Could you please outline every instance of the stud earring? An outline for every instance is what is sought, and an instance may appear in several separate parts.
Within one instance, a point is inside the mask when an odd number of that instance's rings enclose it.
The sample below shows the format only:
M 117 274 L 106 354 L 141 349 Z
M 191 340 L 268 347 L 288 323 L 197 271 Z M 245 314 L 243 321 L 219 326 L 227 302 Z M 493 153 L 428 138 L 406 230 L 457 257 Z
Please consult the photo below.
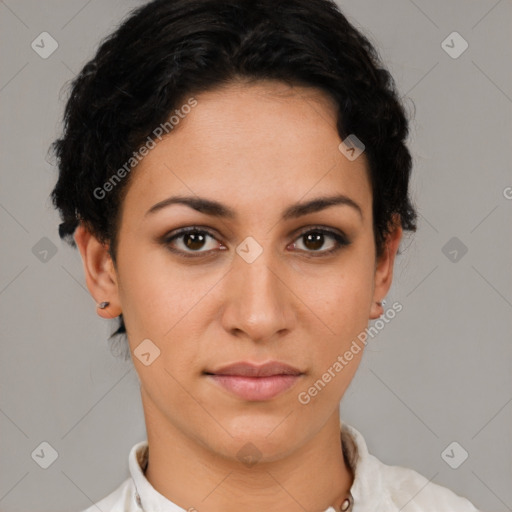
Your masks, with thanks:
M 101 309 L 105 309 L 110 303 L 111 302 L 107 302 L 105 301 L 100 303 L 96 306 Z

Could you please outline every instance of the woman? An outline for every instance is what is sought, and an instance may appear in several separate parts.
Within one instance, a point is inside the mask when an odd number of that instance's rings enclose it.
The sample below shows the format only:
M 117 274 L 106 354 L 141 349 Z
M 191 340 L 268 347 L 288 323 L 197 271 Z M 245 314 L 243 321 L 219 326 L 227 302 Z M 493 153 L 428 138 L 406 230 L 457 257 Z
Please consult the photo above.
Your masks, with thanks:
M 125 335 L 139 379 L 148 439 L 134 446 L 129 455 L 130 477 L 108 496 L 88 509 L 115 512 L 196 510 L 200 512 L 253 511 L 476 511 L 471 502 L 408 468 L 386 465 L 370 454 L 360 432 L 339 420 L 339 404 L 361 361 L 368 321 L 385 315 L 383 301 L 391 285 L 394 259 L 404 230 L 416 231 L 416 214 L 408 195 L 411 157 L 405 143 L 409 127 L 389 73 L 382 66 L 374 49 L 329 0 L 156 0 L 136 10 L 103 44 L 75 80 L 66 109 L 64 134 L 54 145 L 61 173 L 51 197 L 61 214 L 60 236 L 77 245 L 83 260 L 87 285 L 103 318 L 120 318 L 116 335 Z M 397 302 L 385 312 L 401 310 Z

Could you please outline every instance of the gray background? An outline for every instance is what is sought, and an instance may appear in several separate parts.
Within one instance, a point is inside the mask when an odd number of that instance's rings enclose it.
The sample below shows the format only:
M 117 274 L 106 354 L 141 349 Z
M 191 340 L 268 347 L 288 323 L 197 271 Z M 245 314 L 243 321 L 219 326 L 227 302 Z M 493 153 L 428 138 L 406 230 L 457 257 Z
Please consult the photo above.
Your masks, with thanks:
M 372 39 L 403 93 L 417 106 L 409 144 L 414 155 L 413 197 L 420 213 L 418 233 L 404 240 L 387 306 L 398 300 L 404 308 L 368 345 L 363 362 L 342 403 L 342 419 L 363 432 L 371 452 L 386 463 L 406 466 L 470 499 L 479 509 L 502 512 L 512 510 L 512 223 L 511 122 L 512 100 L 511 0 L 414 1 L 339 1 L 346 16 Z M 80 511 L 111 492 L 128 476 L 127 458 L 130 447 L 146 437 L 138 381 L 131 362 L 113 356 L 107 338 L 117 324 L 99 318 L 85 282 L 79 253 L 58 240 L 58 217 L 48 197 L 57 175 L 47 156 L 48 145 L 59 135 L 66 92 L 65 85 L 93 54 L 100 39 L 112 31 L 128 11 L 142 3 L 134 0 L 52 1 L 0 0 L 0 52 L 1 166 L 0 213 L 2 248 L 0 279 L 1 333 L 0 396 L 0 511 Z M 440 454 L 455 440 L 470 454 L 458 469 L 451 469 Z M 49 469 L 42 469 L 30 455 L 46 440 L 59 454 Z M 463 54 L 453 59 L 440 44 L 455 30 L 470 44 Z M 30 45 L 45 30 L 58 42 L 58 49 L 45 60 Z M 54 246 L 55 254 L 41 252 Z

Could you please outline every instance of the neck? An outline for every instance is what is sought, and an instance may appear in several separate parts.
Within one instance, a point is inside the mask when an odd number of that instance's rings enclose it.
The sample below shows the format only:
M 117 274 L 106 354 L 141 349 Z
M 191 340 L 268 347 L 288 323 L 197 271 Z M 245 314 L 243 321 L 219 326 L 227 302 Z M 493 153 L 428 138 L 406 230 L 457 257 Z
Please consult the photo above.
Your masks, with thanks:
M 259 462 L 249 467 L 243 465 L 237 460 L 223 457 L 197 441 L 169 422 L 168 418 L 159 417 L 159 410 L 145 398 L 144 405 L 149 447 L 149 454 L 146 477 L 155 490 L 185 510 L 194 509 L 204 512 L 237 512 L 242 508 L 247 512 L 281 512 L 285 510 L 307 510 L 322 512 L 332 505 L 338 511 L 348 495 L 353 482 L 353 474 L 343 456 L 340 432 L 339 409 L 334 413 L 318 434 L 289 455 L 269 462 Z

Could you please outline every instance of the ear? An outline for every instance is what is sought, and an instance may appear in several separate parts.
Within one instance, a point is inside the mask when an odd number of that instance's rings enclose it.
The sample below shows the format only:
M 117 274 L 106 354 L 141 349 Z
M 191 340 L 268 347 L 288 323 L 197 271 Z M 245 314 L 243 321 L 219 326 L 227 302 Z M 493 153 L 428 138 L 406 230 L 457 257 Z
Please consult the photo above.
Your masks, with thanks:
M 370 313 L 370 319 L 377 319 L 383 314 L 384 310 L 382 306 L 376 303 L 383 300 L 390 288 L 392 283 L 394 263 L 395 258 L 402 236 L 403 231 L 401 226 L 399 217 L 395 215 L 393 219 L 393 228 L 387 236 L 384 248 L 381 255 L 377 260 L 375 266 L 374 287 L 374 291 Z
M 93 235 L 81 222 L 75 231 L 74 238 L 82 257 L 87 287 L 97 304 L 106 301 L 110 304 L 104 309 L 97 308 L 97 314 L 104 318 L 113 318 L 119 316 L 122 312 L 119 299 L 117 275 L 113 262 L 108 252 L 108 245 L 101 244 L 94 235 Z

